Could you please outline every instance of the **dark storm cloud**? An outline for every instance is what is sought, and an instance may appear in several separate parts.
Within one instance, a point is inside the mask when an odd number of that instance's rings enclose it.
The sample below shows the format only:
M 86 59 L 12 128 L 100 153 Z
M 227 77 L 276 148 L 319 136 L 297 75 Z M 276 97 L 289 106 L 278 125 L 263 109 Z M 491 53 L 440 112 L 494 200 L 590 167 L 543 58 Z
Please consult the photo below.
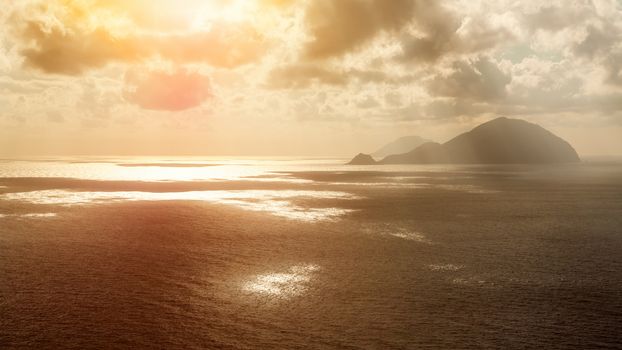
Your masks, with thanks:
M 179 70 L 173 73 L 156 71 L 142 72 L 137 72 L 131 71 L 126 76 L 126 82 L 127 86 L 124 96 L 128 101 L 137 105 L 145 109 L 171 111 L 180 111 L 198 106 L 211 96 L 211 91 L 209 79 L 205 76 L 198 73 L 188 72 L 184 70 Z

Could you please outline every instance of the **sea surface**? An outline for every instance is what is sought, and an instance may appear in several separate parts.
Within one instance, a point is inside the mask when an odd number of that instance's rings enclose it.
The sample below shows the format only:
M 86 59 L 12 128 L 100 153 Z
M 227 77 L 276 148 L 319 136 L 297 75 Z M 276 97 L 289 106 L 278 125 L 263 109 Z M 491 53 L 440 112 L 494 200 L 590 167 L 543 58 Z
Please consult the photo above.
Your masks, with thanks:
M 622 161 L 589 161 L 573 165 L 431 166 L 345 166 L 343 159 L 121 158 L 75 158 L 0 159 L 0 349 L 573 349 L 622 348 Z

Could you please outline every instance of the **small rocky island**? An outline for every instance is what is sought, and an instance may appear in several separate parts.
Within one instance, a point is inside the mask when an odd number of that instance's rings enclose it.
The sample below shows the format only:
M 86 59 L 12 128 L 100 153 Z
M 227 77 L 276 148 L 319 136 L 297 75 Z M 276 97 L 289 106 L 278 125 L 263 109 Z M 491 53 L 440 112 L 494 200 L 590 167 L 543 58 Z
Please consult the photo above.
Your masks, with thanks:
M 348 164 L 349 165 L 367 165 L 374 164 L 378 163 L 373 159 L 372 155 L 360 153 L 352 159 Z
M 581 162 L 578 154 L 569 143 L 538 125 L 523 120 L 501 117 L 479 125 L 470 131 L 457 136 L 444 144 L 429 142 L 423 144 L 406 153 L 389 155 L 379 161 L 375 161 L 370 155 L 360 153 L 347 164 L 354 165 L 393 164 L 447 164 L 451 163 L 460 164 L 540 164 Z

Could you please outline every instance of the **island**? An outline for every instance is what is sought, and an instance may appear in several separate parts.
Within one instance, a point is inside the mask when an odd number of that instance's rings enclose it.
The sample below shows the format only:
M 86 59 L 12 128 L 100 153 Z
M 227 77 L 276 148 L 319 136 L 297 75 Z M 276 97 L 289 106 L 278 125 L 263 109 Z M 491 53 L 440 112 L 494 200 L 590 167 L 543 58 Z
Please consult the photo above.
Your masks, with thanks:
M 354 165 L 393 164 L 535 164 L 566 163 L 580 162 L 580 158 L 572 146 L 566 141 L 540 126 L 523 120 L 500 117 L 482 124 L 469 131 L 459 135 L 444 144 L 432 142 L 427 142 L 405 153 L 389 155 L 379 161 L 374 160 L 372 156 L 360 153 L 347 164 Z

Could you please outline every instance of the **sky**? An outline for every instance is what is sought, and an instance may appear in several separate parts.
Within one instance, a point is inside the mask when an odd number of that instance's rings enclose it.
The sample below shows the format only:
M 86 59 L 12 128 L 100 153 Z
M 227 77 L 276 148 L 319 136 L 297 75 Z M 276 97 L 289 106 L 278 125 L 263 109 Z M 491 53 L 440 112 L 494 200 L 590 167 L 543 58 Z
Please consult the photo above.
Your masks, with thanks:
M 345 156 L 372 151 L 400 136 L 416 135 L 442 143 L 494 117 L 520 118 L 539 124 L 570 142 L 581 155 L 622 155 L 622 0 L 533 1 L 411 0 L 0 0 L 0 156 L 99 155 Z

